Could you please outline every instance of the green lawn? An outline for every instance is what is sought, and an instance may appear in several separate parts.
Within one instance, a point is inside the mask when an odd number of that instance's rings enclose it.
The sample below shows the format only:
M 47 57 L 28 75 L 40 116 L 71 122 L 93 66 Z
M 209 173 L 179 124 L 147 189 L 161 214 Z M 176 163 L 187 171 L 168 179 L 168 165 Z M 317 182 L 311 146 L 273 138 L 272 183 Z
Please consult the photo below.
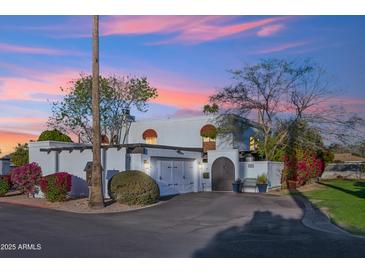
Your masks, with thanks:
M 337 180 L 326 180 L 321 183 L 322 187 L 315 190 L 303 191 L 302 194 L 308 198 L 313 203 L 319 207 L 327 209 L 333 222 L 346 229 L 354 233 L 365 235 L 365 180 L 347 180 L 339 179 Z

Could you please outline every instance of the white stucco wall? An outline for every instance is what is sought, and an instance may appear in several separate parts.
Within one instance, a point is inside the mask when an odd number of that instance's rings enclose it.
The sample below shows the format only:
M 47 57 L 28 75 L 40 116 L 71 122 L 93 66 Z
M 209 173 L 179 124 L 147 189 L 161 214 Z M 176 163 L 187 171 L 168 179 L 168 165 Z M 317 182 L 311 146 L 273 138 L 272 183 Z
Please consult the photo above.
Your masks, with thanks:
M 240 166 L 241 174 L 240 173 L 241 178 L 257 178 L 257 176 L 263 174 L 263 173 L 267 174 L 268 172 L 268 162 L 266 161 L 254 161 L 250 162 L 240 162 Z
M 283 167 L 283 163 L 281 162 L 259 161 L 254 161 L 250 162 L 240 162 L 240 178 L 243 179 L 248 178 L 252 178 L 256 179 L 257 177 L 258 176 L 262 174 L 266 174 L 267 177 L 269 182 L 269 187 L 271 188 L 280 187 L 281 183 L 281 174 Z
M 211 169 L 209 163 L 201 163 L 201 168 L 199 171 L 199 191 L 211 191 L 212 189 L 211 178 L 212 174 L 211 173 Z M 209 178 L 203 178 L 203 173 L 207 173 L 209 174 Z
M 132 123 L 129 134 L 128 143 L 144 143 L 145 141 L 142 136 L 144 131 L 148 129 L 154 129 L 157 133 L 157 144 L 164 145 L 186 147 L 202 147 L 202 138 L 200 134 L 200 131 L 203 126 L 210 124 L 216 125 L 215 116 L 198 116 L 196 117 L 174 118 L 157 120 L 139 121 Z M 254 131 L 251 127 L 242 131 L 239 135 L 234 137 L 232 134 L 218 135 L 216 141 L 216 150 L 222 150 L 232 149 L 249 150 L 249 137 L 253 135 Z
M 229 149 L 225 150 L 222 150 L 208 151 L 208 168 L 210 171 L 210 180 L 211 178 L 212 171 L 211 169 L 213 164 L 215 160 L 221 157 L 225 157 L 229 159 L 233 162 L 235 170 L 235 180 L 239 178 L 240 171 L 239 160 L 239 154 L 238 149 Z
M 210 116 L 200 116 L 198 117 L 176 118 L 157 120 L 140 121 L 132 123 L 130 130 L 129 137 L 129 143 L 145 143 L 142 136 L 144 131 L 148 129 L 154 129 L 157 133 L 158 137 L 157 140 L 157 144 L 163 145 L 187 147 L 202 147 L 202 139 L 200 135 L 200 130 L 204 125 L 209 124 L 214 124 L 214 119 Z
M 41 166 L 43 175 L 46 175 L 51 174 L 56 172 L 56 152 L 53 151 L 49 153 L 45 152 L 41 152 L 40 149 L 46 148 L 50 148 L 65 147 L 75 146 L 75 144 L 73 143 L 62 142 L 48 141 L 43 141 L 39 142 L 30 142 L 28 143 L 29 151 L 29 162 L 35 162 L 37 163 Z
M 60 152 L 52 151 L 48 152 L 40 151 L 40 149 L 47 149 L 60 147 L 83 146 L 81 145 L 70 143 L 45 141 L 43 142 L 29 142 L 30 158 L 30 162 L 35 162 L 39 164 L 42 170 L 43 175 L 48 175 L 57 172 L 69 172 L 72 176 L 72 185 L 71 196 L 88 196 L 88 187 L 86 181 L 86 173 L 84 169 L 88 161 L 92 161 L 92 149 L 87 149 L 81 150 L 75 149 L 71 151 L 65 150 Z M 126 149 L 108 148 L 110 149 L 102 149 L 102 165 L 104 170 L 102 175 L 103 189 L 105 197 L 108 197 L 107 184 L 108 179 L 117 172 L 125 170 L 126 160 Z
M 284 166 L 283 162 L 268 162 L 268 173 L 269 187 L 272 188 L 276 188 L 281 187 L 281 179 L 282 173 Z
M 72 176 L 72 186 L 71 195 L 75 197 L 88 195 L 88 187 L 86 181 L 86 173 L 84 169 L 87 163 L 92 161 L 92 150 L 89 148 L 78 149 L 66 148 L 73 146 L 79 146 L 81 145 L 59 142 L 33 142 L 29 144 L 30 150 L 30 160 L 38 163 L 42 169 L 43 175 L 48 175 L 57 172 L 69 172 Z M 201 160 L 202 152 L 192 151 L 188 151 L 172 149 L 152 148 L 145 148 L 144 153 L 136 154 L 127 154 L 126 148 L 119 148 L 112 147 L 110 148 L 102 148 L 101 154 L 103 171 L 102 178 L 104 196 L 108 198 L 108 182 L 114 174 L 128 169 L 133 170 L 140 170 L 150 174 L 152 169 L 146 167 L 144 163 L 145 159 L 150 164 L 152 158 L 165 159 L 185 159 L 194 161 L 194 191 L 199 191 L 199 175 L 198 164 Z M 54 151 L 40 151 L 44 149 L 59 148 L 64 146 L 66 149 L 58 152 Z

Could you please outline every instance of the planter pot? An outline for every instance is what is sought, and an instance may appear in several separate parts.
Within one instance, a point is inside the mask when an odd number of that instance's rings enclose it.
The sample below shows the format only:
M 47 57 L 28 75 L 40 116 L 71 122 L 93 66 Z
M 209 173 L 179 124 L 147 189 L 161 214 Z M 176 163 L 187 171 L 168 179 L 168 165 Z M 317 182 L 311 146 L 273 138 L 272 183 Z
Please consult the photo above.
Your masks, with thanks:
M 290 180 L 288 180 L 287 183 L 288 189 L 291 190 L 296 190 L 296 189 L 298 185 L 298 181 Z
M 236 193 L 239 193 L 240 192 L 240 188 L 241 184 L 239 183 L 232 183 L 232 191 Z
M 259 184 L 257 185 L 259 193 L 263 193 L 267 192 L 267 188 L 268 184 Z

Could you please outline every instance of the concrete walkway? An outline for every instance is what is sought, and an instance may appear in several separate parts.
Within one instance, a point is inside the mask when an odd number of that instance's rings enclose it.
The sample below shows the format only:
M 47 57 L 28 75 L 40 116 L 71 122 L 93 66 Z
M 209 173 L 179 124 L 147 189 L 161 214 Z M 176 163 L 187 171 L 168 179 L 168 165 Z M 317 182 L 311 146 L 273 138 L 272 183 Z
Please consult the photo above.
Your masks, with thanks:
M 90 215 L 69 213 L 51 210 L 10 205 L 0 203 L 0 243 L 29 244 L 41 244 L 41 250 L 0 250 L 0 257 L 365 257 L 365 240 L 337 230 L 332 224 L 323 222 L 315 211 L 311 216 L 309 208 L 295 197 L 253 194 L 215 193 L 192 193 L 178 196 L 160 205 L 132 212 Z

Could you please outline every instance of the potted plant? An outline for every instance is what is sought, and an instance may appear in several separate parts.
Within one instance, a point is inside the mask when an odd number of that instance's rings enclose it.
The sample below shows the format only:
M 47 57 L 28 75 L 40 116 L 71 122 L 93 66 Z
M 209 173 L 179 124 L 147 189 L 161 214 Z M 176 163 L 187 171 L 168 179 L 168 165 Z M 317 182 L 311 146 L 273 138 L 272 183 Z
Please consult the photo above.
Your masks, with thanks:
M 257 186 L 260 193 L 262 193 L 267 192 L 267 185 L 268 187 L 267 179 L 267 175 L 264 173 L 260 175 L 257 178 Z
M 241 192 L 241 188 L 242 184 L 240 179 L 238 179 L 232 183 L 232 188 L 233 192 L 237 193 Z

